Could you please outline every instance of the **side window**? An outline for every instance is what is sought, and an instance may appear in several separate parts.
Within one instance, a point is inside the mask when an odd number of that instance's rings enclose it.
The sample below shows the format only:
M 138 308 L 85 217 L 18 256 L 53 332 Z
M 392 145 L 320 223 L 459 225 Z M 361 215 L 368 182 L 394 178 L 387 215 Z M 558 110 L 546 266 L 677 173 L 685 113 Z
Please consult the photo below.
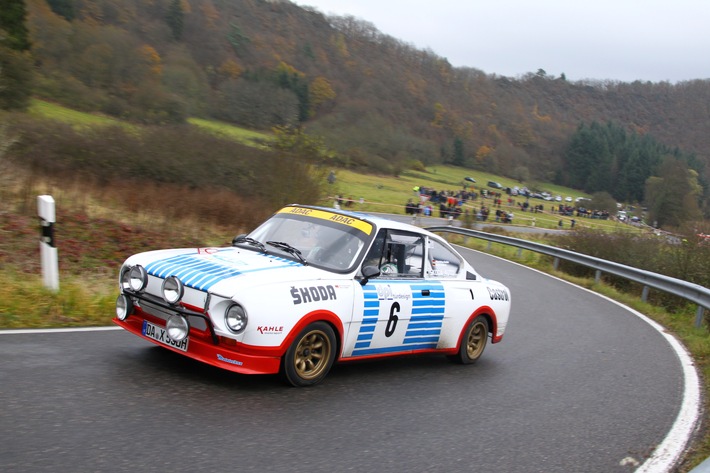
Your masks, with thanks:
M 429 246 L 427 276 L 435 278 L 448 278 L 457 277 L 462 265 L 462 263 L 458 256 L 442 243 L 430 238 Z
M 364 265 L 370 265 L 379 267 L 382 278 L 422 278 L 424 267 L 424 241 L 421 235 L 412 233 L 382 230 L 377 236 L 366 258 Z

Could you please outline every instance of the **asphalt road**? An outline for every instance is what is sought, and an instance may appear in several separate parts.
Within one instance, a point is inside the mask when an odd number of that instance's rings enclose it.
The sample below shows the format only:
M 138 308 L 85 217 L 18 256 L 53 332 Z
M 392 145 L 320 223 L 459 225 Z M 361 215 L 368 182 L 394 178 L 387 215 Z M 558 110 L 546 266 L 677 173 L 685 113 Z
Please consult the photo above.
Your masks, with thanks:
M 0 472 L 93 472 L 136 471 L 183 472 L 199 470 L 254 472 L 315 472 L 368 471 L 387 472 L 631 472 L 664 439 L 679 413 L 684 379 L 678 357 L 660 333 L 628 311 L 593 294 L 519 266 L 478 253 L 465 253 L 483 275 L 500 280 L 509 285 L 514 299 L 511 321 L 502 344 L 489 345 L 482 359 L 473 366 L 458 366 L 439 356 L 423 356 L 336 365 L 322 385 L 307 389 L 288 388 L 274 376 L 245 376 L 218 370 L 182 357 L 122 331 L 27 333 L 0 334 Z

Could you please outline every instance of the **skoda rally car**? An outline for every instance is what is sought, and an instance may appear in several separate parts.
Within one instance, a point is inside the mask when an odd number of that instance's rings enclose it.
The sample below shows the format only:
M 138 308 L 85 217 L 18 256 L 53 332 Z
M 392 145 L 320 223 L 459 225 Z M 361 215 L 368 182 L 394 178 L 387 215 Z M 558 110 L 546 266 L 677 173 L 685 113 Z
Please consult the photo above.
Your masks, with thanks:
M 311 386 L 324 378 L 335 362 L 416 353 L 440 353 L 459 363 L 474 363 L 483 353 L 489 336 L 493 344 L 502 341 L 511 305 L 510 291 L 503 284 L 481 277 L 442 237 L 417 227 L 369 215 L 317 207 L 294 205 L 281 209 L 252 232 L 235 237 L 231 247 L 158 250 L 141 253 L 127 258 L 120 271 L 115 323 L 138 336 L 173 351 L 214 366 L 245 374 L 279 374 L 293 386 Z

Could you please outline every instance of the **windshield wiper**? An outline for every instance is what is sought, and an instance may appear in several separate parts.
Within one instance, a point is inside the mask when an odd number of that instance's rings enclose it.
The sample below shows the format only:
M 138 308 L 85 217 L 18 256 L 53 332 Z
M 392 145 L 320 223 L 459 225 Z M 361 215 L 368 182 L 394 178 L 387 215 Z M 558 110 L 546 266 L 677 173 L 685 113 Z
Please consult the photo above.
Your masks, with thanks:
M 297 257 L 301 263 L 307 264 L 306 260 L 303 256 L 301 251 L 287 243 L 283 242 L 275 241 L 267 241 L 266 244 L 273 246 L 293 255 Z
M 233 245 L 236 244 L 246 243 L 255 247 L 259 248 L 262 252 L 266 252 L 265 246 L 259 241 L 253 238 L 244 235 L 240 235 L 233 239 Z

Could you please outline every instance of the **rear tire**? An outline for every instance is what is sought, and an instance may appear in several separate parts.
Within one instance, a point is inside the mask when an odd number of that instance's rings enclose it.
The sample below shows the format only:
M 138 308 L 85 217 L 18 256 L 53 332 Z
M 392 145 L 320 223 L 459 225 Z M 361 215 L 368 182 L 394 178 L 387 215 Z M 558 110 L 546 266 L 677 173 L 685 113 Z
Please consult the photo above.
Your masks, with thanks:
M 283 379 L 288 383 L 297 387 L 312 386 L 321 381 L 331 369 L 335 359 L 337 344 L 335 334 L 331 326 L 324 322 L 316 322 L 307 326 L 294 340 L 282 359 L 281 374 Z
M 450 355 L 449 359 L 457 363 L 464 364 L 471 364 L 477 361 L 482 355 L 485 349 L 488 340 L 489 326 L 487 318 L 482 315 L 475 317 L 471 322 L 466 329 L 462 338 L 459 352 L 455 355 Z

